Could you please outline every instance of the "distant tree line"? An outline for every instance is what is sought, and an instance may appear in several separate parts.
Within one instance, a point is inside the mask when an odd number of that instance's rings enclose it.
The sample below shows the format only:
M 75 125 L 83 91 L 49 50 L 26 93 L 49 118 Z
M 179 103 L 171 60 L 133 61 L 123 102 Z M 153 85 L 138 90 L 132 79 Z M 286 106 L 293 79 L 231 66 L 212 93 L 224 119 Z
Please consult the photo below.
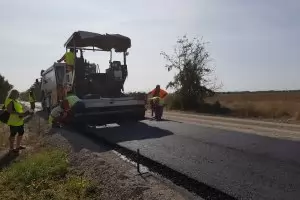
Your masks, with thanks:
M 40 82 L 36 83 L 38 82 L 34 82 L 31 86 L 30 88 L 29 88 L 25 91 L 20 93 L 20 99 L 24 101 L 29 101 L 29 93 L 32 87 L 33 91 L 34 89 L 34 94 L 36 98 L 36 101 L 40 101 L 41 97 L 41 93 L 40 84 L 41 86 Z
M 6 80 L 4 76 L 0 74 L 0 104 L 3 104 L 8 93 L 13 87 L 13 85 L 12 85 L 7 81 L 9 80 Z

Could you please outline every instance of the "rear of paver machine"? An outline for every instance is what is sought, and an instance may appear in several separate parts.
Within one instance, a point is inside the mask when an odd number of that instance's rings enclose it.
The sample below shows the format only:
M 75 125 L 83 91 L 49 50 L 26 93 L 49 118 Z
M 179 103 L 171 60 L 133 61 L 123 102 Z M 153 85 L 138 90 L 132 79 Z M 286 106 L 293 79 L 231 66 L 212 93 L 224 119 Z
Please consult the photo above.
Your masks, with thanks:
M 77 52 L 75 62 L 75 75 L 70 85 L 75 93 L 83 102 L 85 106 L 85 110 L 80 113 L 76 113 L 72 122 L 79 123 L 101 125 L 111 123 L 119 123 L 125 121 L 139 121 L 144 119 L 145 113 L 146 96 L 139 96 L 131 97 L 127 96 L 123 93 L 124 89 L 124 84 L 128 75 L 126 59 L 129 53 L 127 51 L 131 46 L 131 41 L 128 37 L 118 34 L 100 34 L 83 31 L 78 31 L 73 33 L 64 45 L 67 50 L 72 48 Z M 54 63 L 50 68 L 41 71 L 41 89 L 42 97 L 41 101 L 44 110 L 50 110 L 59 103 L 58 102 L 64 98 L 63 86 L 66 85 L 67 76 L 65 63 Z M 104 74 L 100 72 L 98 64 L 90 63 L 84 59 L 83 52 L 92 51 L 96 53 L 106 52 L 110 52 L 109 65 Z M 123 55 L 123 61 L 113 60 L 113 51 Z M 77 56 L 78 52 L 81 55 Z

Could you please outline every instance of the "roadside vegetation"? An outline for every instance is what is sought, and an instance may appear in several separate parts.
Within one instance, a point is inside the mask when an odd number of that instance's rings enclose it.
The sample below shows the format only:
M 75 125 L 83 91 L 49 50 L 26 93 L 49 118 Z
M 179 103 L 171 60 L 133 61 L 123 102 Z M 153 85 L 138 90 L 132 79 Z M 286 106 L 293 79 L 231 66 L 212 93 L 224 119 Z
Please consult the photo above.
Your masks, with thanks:
M 167 62 L 165 68 L 169 71 L 175 72 L 174 79 L 166 86 L 176 91 L 168 95 L 165 102 L 168 109 L 223 115 L 227 115 L 239 117 L 254 118 L 265 118 L 291 120 L 300 120 L 300 91 L 289 91 L 275 92 L 277 91 L 256 92 L 218 93 L 221 88 L 221 84 L 217 84 L 217 80 L 215 79 L 213 74 L 215 66 L 211 63 L 210 53 L 206 50 L 206 42 L 196 38 L 188 40 L 187 36 L 184 36 L 178 40 L 175 46 L 173 54 L 162 53 Z
M 206 98 L 204 103 L 199 105 L 195 110 L 189 110 L 195 112 L 212 114 L 233 116 L 237 117 L 248 118 L 257 118 L 274 119 L 285 120 L 300 121 L 300 91 L 266 91 L 264 92 L 239 92 L 217 93 L 212 97 Z M 167 109 L 172 110 L 182 110 L 178 105 L 178 101 L 175 96 L 172 94 L 166 98 Z
M 6 80 L 4 76 L 0 74 L 0 104 L 4 104 L 3 103 L 10 89 L 12 89 L 13 86 L 7 81 L 9 80 Z
M 27 148 L 27 150 L 12 155 L 7 153 L 9 130 L 7 126 L 3 124 L 0 124 L 0 141 L 1 145 L 0 154 L 0 189 L 1 193 L 0 198 L 1 200 L 30 199 L 50 200 L 61 199 L 69 200 L 84 199 L 93 199 L 93 187 L 92 183 L 81 176 L 72 172 L 72 168 L 69 162 L 67 152 L 60 149 L 54 148 L 44 144 L 38 134 L 36 119 L 34 119 L 29 121 L 26 127 L 26 134 L 23 143 Z
M 214 97 L 206 100 L 212 102 L 219 101 L 221 105 L 230 109 L 232 115 L 243 117 L 273 118 L 274 119 L 300 120 L 300 91 L 269 91 L 264 92 L 251 92 L 231 93 L 227 93 L 219 94 Z
M 67 155 L 65 152 L 59 150 L 47 149 L 43 149 L 32 155 L 28 155 L 16 162 L 0 172 L 0 183 L 1 199 L 71 199 L 81 199 L 88 196 L 87 193 L 89 182 L 81 177 L 69 174 Z

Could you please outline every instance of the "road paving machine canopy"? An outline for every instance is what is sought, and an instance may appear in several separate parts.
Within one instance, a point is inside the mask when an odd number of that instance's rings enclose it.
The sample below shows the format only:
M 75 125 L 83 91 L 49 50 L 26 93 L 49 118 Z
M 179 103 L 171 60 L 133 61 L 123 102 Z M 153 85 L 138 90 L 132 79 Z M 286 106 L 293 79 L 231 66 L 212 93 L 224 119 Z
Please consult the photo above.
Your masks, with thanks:
M 131 45 L 131 39 L 125 36 L 118 34 L 101 34 L 84 31 L 77 31 L 72 34 L 72 35 L 67 41 L 64 46 L 67 48 L 77 48 L 96 47 L 103 51 L 110 51 L 115 48 L 115 52 L 126 52 L 129 47 L 130 49 Z

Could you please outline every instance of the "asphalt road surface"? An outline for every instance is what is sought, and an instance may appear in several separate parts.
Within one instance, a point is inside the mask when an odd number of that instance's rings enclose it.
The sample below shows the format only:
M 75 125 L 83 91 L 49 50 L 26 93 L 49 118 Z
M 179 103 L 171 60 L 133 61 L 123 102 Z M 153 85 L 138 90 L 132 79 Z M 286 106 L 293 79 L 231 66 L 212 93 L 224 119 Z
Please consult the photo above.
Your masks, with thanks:
M 164 164 L 193 178 L 199 181 L 207 184 L 239 199 L 274 199 L 295 200 L 300 199 L 300 132 L 298 127 L 291 133 L 284 131 L 281 132 L 282 137 L 277 137 L 280 132 L 269 132 L 268 134 L 260 132 L 255 133 L 241 130 L 237 131 L 233 130 L 227 130 L 204 126 L 198 123 L 199 119 L 185 119 L 184 121 L 193 121 L 193 123 L 185 123 L 173 121 L 163 121 L 159 122 L 148 120 L 135 124 L 122 126 L 114 125 L 99 128 L 95 133 L 104 138 L 132 150 L 140 149 L 140 153 L 147 157 Z M 258 128 L 252 130 L 263 131 L 263 129 Z M 207 123 L 205 120 L 201 119 L 202 122 Z
M 268 137 L 262 135 L 218 129 L 195 124 L 190 124 L 171 121 L 163 121 L 159 122 L 148 120 L 139 123 L 121 126 L 115 125 L 110 125 L 106 127 L 101 127 L 94 132 L 103 138 L 132 150 L 140 149 L 141 154 L 161 163 L 165 164 L 171 168 L 181 172 L 199 181 L 207 184 L 239 199 L 276 199 L 293 200 L 300 199 L 300 141 Z

